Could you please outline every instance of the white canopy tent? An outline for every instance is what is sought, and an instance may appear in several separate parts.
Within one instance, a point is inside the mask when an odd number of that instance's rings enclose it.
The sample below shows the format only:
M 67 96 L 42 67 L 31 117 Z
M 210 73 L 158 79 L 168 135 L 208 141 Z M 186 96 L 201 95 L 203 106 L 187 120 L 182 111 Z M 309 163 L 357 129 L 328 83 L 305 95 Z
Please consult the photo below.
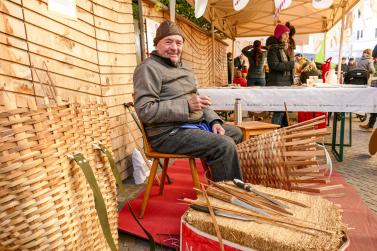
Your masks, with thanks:
M 320 33 L 325 32 L 332 28 L 336 23 L 342 19 L 343 13 L 347 13 L 360 0 L 333 0 L 331 7 L 324 9 L 317 9 L 313 7 L 312 0 L 292 0 L 289 7 L 280 11 L 278 18 L 274 17 L 276 10 L 274 1 L 270 0 L 250 0 L 246 7 L 238 12 L 234 10 L 232 0 L 209 0 L 204 15 L 205 18 L 213 23 L 215 27 L 225 33 L 231 38 L 244 37 L 267 36 L 272 34 L 279 19 L 282 23 L 289 22 L 296 27 L 297 34 L 301 34 Z M 195 0 L 186 0 L 193 6 L 195 5 Z
M 273 34 L 275 27 L 278 22 L 284 23 L 289 22 L 295 27 L 297 34 L 325 33 L 325 41 L 327 31 L 331 29 L 340 19 L 342 23 L 340 42 L 338 70 L 338 83 L 340 78 L 340 63 L 343 52 L 343 31 L 345 14 L 353 8 L 360 0 L 339 0 L 327 1 L 333 3 L 329 7 L 322 9 L 318 9 L 313 6 L 314 4 L 326 1 L 316 0 L 276 0 L 283 5 L 290 1 L 289 7 L 277 10 L 275 6 L 275 1 L 271 0 L 250 0 L 244 8 L 239 11 L 234 10 L 234 1 L 230 0 L 186 0 L 193 6 L 202 2 L 208 2 L 203 16 L 212 23 L 212 32 L 214 31 L 214 27 L 223 32 L 233 40 L 232 51 L 234 56 L 234 38 L 241 37 L 268 36 Z

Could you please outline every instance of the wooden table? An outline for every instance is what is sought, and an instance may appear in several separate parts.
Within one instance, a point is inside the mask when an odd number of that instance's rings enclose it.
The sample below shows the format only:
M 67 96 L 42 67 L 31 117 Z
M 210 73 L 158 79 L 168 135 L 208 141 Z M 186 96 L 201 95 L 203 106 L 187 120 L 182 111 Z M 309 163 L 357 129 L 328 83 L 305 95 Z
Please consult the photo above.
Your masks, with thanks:
M 240 124 L 242 125 L 236 125 L 238 127 L 242 130 L 243 134 L 243 140 L 246 140 L 253 136 L 254 136 L 270 132 L 276 129 L 280 128 L 280 125 L 273 124 L 257 121 L 245 121 Z M 234 125 L 234 122 L 227 122 L 227 124 L 229 124 Z

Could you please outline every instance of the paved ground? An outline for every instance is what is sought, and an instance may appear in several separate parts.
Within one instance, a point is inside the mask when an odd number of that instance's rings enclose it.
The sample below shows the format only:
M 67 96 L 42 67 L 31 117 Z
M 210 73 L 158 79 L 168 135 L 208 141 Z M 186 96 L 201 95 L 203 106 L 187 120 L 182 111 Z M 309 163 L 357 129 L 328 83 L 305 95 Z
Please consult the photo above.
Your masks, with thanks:
M 360 123 L 357 118 L 353 118 L 352 129 L 352 147 L 346 147 L 345 149 L 344 162 L 337 162 L 331 153 L 331 155 L 333 160 L 334 168 L 343 175 L 348 182 L 356 187 L 360 193 L 362 198 L 371 209 L 377 212 L 377 156 L 370 156 L 368 153 L 368 146 L 371 133 L 369 132 L 362 131 L 357 127 Z M 149 250 L 148 242 L 146 241 L 126 234 L 120 233 L 120 249 L 123 250 L 138 251 Z M 142 185 L 137 186 L 133 184 L 133 179 L 126 180 L 126 188 L 129 193 L 129 198 L 135 197 L 139 191 L 143 189 Z M 158 247 L 157 250 L 173 250 L 163 247 Z M 329 143 L 331 138 L 326 138 Z M 327 150 L 331 151 L 330 146 Z M 348 143 L 348 137 L 345 142 Z

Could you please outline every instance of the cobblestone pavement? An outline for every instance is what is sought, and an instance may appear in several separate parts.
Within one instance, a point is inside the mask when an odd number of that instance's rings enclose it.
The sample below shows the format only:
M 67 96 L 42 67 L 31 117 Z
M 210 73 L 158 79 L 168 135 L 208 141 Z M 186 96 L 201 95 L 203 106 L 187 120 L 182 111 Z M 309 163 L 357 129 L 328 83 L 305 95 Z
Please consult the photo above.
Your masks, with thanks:
M 364 201 L 365 201 L 369 208 L 376 212 L 377 212 L 377 155 L 371 157 L 368 152 L 368 146 L 371 133 L 360 130 L 357 126 L 361 123 L 355 118 L 353 118 L 352 129 L 352 147 L 344 147 L 344 162 L 337 162 L 331 153 L 334 169 L 342 174 L 346 181 L 356 187 Z M 140 251 L 149 250 L 148 241 L 122 233 L 120 233 L 120 250 Z M 126 182 L 126 189 L 129 193 L 129 198 L 133 198 L 143 189 L 143 185 L 134 185 L 132 179 L 128 179 Z M 157 250 L 164 251 L 173 250 L 165 247 L 158 247 Z M 348 130 L 347 128 L 345 143 L 348 143 Z M 331 138 L 327 137 L 327 142 L 330 142 Z M 331 147 L 327 146 L 330 153 L 331 151 Z M 329 130 L 333 130 L 330 127 Z

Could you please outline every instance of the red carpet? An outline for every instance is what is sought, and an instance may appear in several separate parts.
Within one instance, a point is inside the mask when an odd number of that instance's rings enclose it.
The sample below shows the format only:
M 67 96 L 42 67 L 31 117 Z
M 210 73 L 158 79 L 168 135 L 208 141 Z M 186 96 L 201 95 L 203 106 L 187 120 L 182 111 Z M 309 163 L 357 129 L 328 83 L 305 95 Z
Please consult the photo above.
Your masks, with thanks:
M 347 224 L 350 229 L 348 231 L 348 235 L 350 239 L 350 247 L 346 250 L 364 251 L 377 250 L 377 214 L 369 208 L 363 201 L 357 191 L 356 188 L 346 182 L 340 174 L 335 172 L 332 176 L 330 185 L 343 184 L 344 188 L 329 193 L 341 192 L 346 194 L 345 196 L 338 198 L 327 198 L 337 204 L 340 204 L 343 211 L 343 222 Z
M 173 182 L 170 186 L 165 182 L 164 192 L 162 196 L 158 195 L 159 189 L 156 182 L 152 188 L 150 199 L 145 212 L 144 218 L 140 220 L 143 225 L 153 236 L 156 242 L 165 246 L 175 248 L 179 248 L 180 218 L 187 209 L 188 206 L 179 202 L 178 199 L 189 198 L 196 198 L 196 197 L 193 187 L 191 172 L 188 164 L 188 160 L 176 160 L 173 165 L 168 168 L 168 174 L 171 178 Z M 136 223 L 129 211 L 126 205 L 119 214 L 118 228 L 121 231 L 144 238 L 147 237 Z M 136 214 L 138 214 L 142 201 L 144 192 L 142 192 L 133 200 L 131 202 L 132 207 Z M 199 176 L 203 177 L 204 171 L 203 173 L 201 162 L 197 160 L 196 164 L 198 168 Z
M 154 185 L 145 215 L 141 222 L 147 230 L 151 232 L 157 242 L 163 245 L 179 249 L 180 217 L 188 209 L 186 205 L 179 203 L 178 199 L 187 198 L 194 198 L 195 194 L 192 188 L 193 185 L 190 171 L 187 160 L 178 160 L 167 170 L 174 183 L 165 187 L 163 196 L 158 196 L 158 186 Z M 343 177 L 339 174 L 335 172 L 329 185 L 339 184 L 343 184 L 345 188 L 332 191 L 327 193 L 345 193 L 345 196 L 338 198 L 328 198 L 333 202 L 342 206 L 343 212 L 343 221 L 347 224 L 349 228 L 355 228 L 348 231 L 348 235 L 351 241 L 350 247 L 346 250 L 361 250 L 365 251 L 370 250 L 377 250 L 377 215 L 367 207 L 354 187 L 346 183 Z M 142 231 L 135 222 L 130 213 L 128 207 L 124 207 L 119 215 L 119 230 L 139 237 L 146 238 Z M 140 193 L 138 197 L 131 202 L 134 211 L 138 213 L 144 193 Z M 203 175 L 201 163 L 197 162 L 200 174 Z

